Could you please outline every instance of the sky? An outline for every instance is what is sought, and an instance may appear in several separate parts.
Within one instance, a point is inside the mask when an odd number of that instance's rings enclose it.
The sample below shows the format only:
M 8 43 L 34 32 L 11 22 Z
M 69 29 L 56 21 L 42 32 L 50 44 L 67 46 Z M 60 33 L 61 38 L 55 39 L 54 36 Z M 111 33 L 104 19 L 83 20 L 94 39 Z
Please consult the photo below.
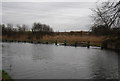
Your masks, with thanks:
M 108 1 L 106 0 L 0 0 L 3 2 L 90 2 L 103 1 Z M 116 0 L 114 0 L 114 1 L 115 1 Z
M 91 2 L 90 2 L 86 0 L 79 0 L 81 1 L 74 0 L 74 2 L 71 0 L 71 2 L 68 2 L 68 0 L 65 0 L 63 3 L 61 0 L 61 2 L 53 0 L 51 1 L 53 2 L 49 2 L 46 0 L 44 2 L 41 0 L 41 2 L 37 1 L 39 0 L 34 0 L 34 3 L 32 0 L 30 1 L 26 0 L 26 2 L 25 2 L 22 0 L 21 1 L 21 3 L 20 0 L 5 0 L 2 2 L 2 6 L 0 8 L 2 7 L 2 13 L 0 13 L 1 16 L 2 14 L 2 23 L 6 23 L 4 24 L 10 23 L 14 24 L 14 27 L 17 24 L 27 24 L 30 28 L 34 22 L 41 22 L 39 23 L 50 25 L 50 27 L 52 27 L 54 31 L 62 31 L 60 32 L 67 31 L 74 31 L 89 30 L 92 23 L 93 22 L 91 17 L 90 16 L 92 13 L 91 9 L 95 8 L 95 2 L 99 1 L 97 0 L 91 0 Z M 0 4 L 1 6 L 1 2 Z

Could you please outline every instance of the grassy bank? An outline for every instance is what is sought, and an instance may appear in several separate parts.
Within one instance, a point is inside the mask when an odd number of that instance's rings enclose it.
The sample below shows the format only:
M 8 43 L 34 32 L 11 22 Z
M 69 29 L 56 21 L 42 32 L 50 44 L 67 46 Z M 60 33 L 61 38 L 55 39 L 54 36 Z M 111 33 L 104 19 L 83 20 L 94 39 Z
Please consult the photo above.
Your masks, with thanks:
M 102 42 L 107 38 L 104 36 L 95 36 L 89 35 L 85 36 L 87 35 L 82 36 L 78 36 L 77 34 L 77 36 L 73 35 L 56 35 L 52 36 L 48 35 L 43 36 L 41 39 L 37 39 L 33 37 L 30 39 L 26 36 L 24 35 L 25 36 L 14 37 L 10 37 L 4 36 L 0 37 L 3 41 L 8 41 L 13 42 L 11 41 L 15 42 L 13 41 L 24 42 L 29 42 L 33 43 L 31 42 L 38 43 L 55 43 L 57 41 L 59 43 L 65 43 L 66 42 L 68 44 L 73 44 L 77 42 L 77 43 L 86 42 L 90 42 L 90 45 L 97 46 L 101 46 Z
M 77 42 L 77 43 L 86 42 L 90 42 L 91 45 L 97 45 L 95 46 L 101 45 L 101 44 L 105 38 L 106 37 L 100 36 L 89 36 L 91 35 L 87 36 L 82 36 L 68 35 L 58 35 L 54 36 L 44 36 L 42 39 L 42 41 L 56 41 L 56 40 L 61 43 L 65 43 L 64 42 L 68 43 L 73 44 Z
M 0 69 L 0 75 L 2 79 L 2 81 L 13 81 L 13 80 L 8 73 L 3 70 L 1 71 Z

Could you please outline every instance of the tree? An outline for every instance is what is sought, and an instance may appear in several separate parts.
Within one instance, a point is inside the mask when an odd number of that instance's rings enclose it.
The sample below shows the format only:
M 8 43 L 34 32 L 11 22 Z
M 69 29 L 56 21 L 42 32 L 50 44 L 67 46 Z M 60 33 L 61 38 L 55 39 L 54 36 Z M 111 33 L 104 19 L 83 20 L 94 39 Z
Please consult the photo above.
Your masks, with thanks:
M 28 31 L 28 26 L 24 24 L 22 25 L 17 24 L 16 26 L 17 26 L 19 32 L 23 32 Z
M 118 28 L 119 27 L 120 29 L 120 0 L 115 6 L 115 8 L 119 9 L 117 10 L 118 16 L 116 20 L 116 24 Z
M 37 38 L 42 37 L 44 35 L 49 34 L 50 35 L 53 31 L 52 27 L 51 29 L 49 25 L 38 23 L 40 22 L 36 23 L 36 21 L 33 25 L 32 29 L 33 35 Z
M 119 23 L 115 23 L 119 21 L 117 20 L 120 20 L 120 15 L 119 17 L 120 11 L 120 2 L 115 3 L 117 2 L 111 2 L 107 1 L 109 2 L 104 2 L 99 6 L 96 7 L 96 9 L 92 9 L 92 10 L 94 14 L 93 13 L 92 17 L 94 21 L 94 23 L 92 27 L 92 31 L 98 30 L 96 31 L 100 32 L 98 31 L 99 27 L 103 26 L 102 27 L 102 28 L 105 27 L 104 32 L 105 31 L 111 30 L 109 29 L 120 26 L 117 24 Z M 106 28 L 109 30 L 105 30 Z
M 28 26 L 24 24 L 22 26 L 22 30 L 24 31 L 28 31 Z
M 13 24 L 9 24 L 11 23 L 7 24 L 7 31 L 10 32 L 11 32 L 13 28 Z
M 97 6 L 97 8 L 91 11 L 95 12 L 94 13 L 94 16 L 93 17 L 95 21 L 95 24 L 100 25 L 104 25 L 108 27 L 111 27 L 119 16 L 117 15 L 119 15 L 118 10 L 119 12 L 119 8 L 114 6 L 116 6 L 116 3 L 114 2 L 104 2 L 99 6 Z
M 42 31 L 42 24 L 40 23 L 34 23 L 32 29 L 33 32 L 37 32 Z
M 19 32 L 21 32 L 22 31 L 22 27 L 18 24 L 16 26 Z
M 8 23 L 6 27 L 5 26 L 5 31 L 7 32 L 5 32 L 8 37 L 9 37 L 13 35 L 13 24 Z
M 34 23 L 32 29 L 33 32 L 53 32 L 53 30 L 52 27 L 51 29 L 49 25 L 38 23 Z
M 6 29 L 4 24 L 1 25 L 2 30 L 2 34 L 5 35 L 6 33 Z
M 2 34 L 2 25 L 0 23 L 0 37 Z
M 110 29 L 104 25 L 100 25 L 98 26 L 92 27 L 92 33 L 96 35 L 109 35 L 110 33 Z

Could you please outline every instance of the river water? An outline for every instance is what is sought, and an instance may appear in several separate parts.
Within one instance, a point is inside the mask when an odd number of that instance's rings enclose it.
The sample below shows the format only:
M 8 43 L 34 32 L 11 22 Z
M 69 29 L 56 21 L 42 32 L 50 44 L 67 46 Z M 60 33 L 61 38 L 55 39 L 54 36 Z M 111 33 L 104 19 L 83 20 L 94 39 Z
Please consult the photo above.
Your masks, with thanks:
M 2 43 L 2 67 L 5 71 L 9 73 L 13 79 L 117 79 L 118 77 L 118 54 L 115 52 L 108 50 L 102 50 L 98 47 L 90 47 L 89 49 L 85 47 L 78 47 L 62 46 L 58 46 L 50 44 L 46 45 L 47 44 L 40 44 L 22 43 Z

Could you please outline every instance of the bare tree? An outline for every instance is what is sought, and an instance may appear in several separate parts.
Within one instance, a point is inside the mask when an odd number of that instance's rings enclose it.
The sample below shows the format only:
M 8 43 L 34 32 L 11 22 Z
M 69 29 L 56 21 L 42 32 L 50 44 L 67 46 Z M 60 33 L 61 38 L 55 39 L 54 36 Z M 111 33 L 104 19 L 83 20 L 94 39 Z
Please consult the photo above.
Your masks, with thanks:
M 32 29 L 33 32 L 38 32 L 42 31 L 42 24 L 40 23 L 34 23 Z
M 7 24 L 7 29 L 8 31 L 12 31 L 13 27 L 13 24 L 9 24 L 11 23 Z
M 23 32 L 28 31 L 28 26 L 24 24 L 22 25 L 17 24 L 16 26 L 17 26 L 19 32 Z
M 32 29 L 33 32 L 53 32 L 53 30 L 52 27 L 51 29 L 49 25 L 38 23 L 34 23 Z
M 22 26 L 22 30 L 24 31 L 28 31 L 28 26 L 24 24 Z
M 94 13 L 92 17 L 94 19 L 95 23 L 94 24 L 95 26 L 102 25 L 103 25 L 109 28 L 113 27 L 117 25 L 115 22 L 115 20 L 116 22 L 119 17 L 119 14 L 120 8 L 118 7 L 119 3 L 118 5 L 119 1 L 118 3 L 114 2 L 103 2 L 99 7 L 98 5 L 96 9 L 92 9 L 92 10 Z M 118 4 L 117 6 L 115 5 Z
M 96 34 L 96 33 L 102 35 L 106 35 L 104 34 L 109 35 L 111 33 L 111 29 L 113 28 L 120 27 L 120 2 L 108 2 L 110 1 L 106 2 L 100 3 L 102 4 L 98 6 L 98 4 L 96 8 L 97 9 L 92 9 L 93 13 L 92 17 L 94 21 L 94 23 L 92 27 L 92 31 Z
M 19 32 L 20 30 L 21 32 L 21 27 L 18 23 L 16 26 Z
M 114 24 L 118 25 L 116 26 L 120 28 L 120 1 L 113 7 L 117 8 L 118 17 L 116 19 L 116 23 Z

